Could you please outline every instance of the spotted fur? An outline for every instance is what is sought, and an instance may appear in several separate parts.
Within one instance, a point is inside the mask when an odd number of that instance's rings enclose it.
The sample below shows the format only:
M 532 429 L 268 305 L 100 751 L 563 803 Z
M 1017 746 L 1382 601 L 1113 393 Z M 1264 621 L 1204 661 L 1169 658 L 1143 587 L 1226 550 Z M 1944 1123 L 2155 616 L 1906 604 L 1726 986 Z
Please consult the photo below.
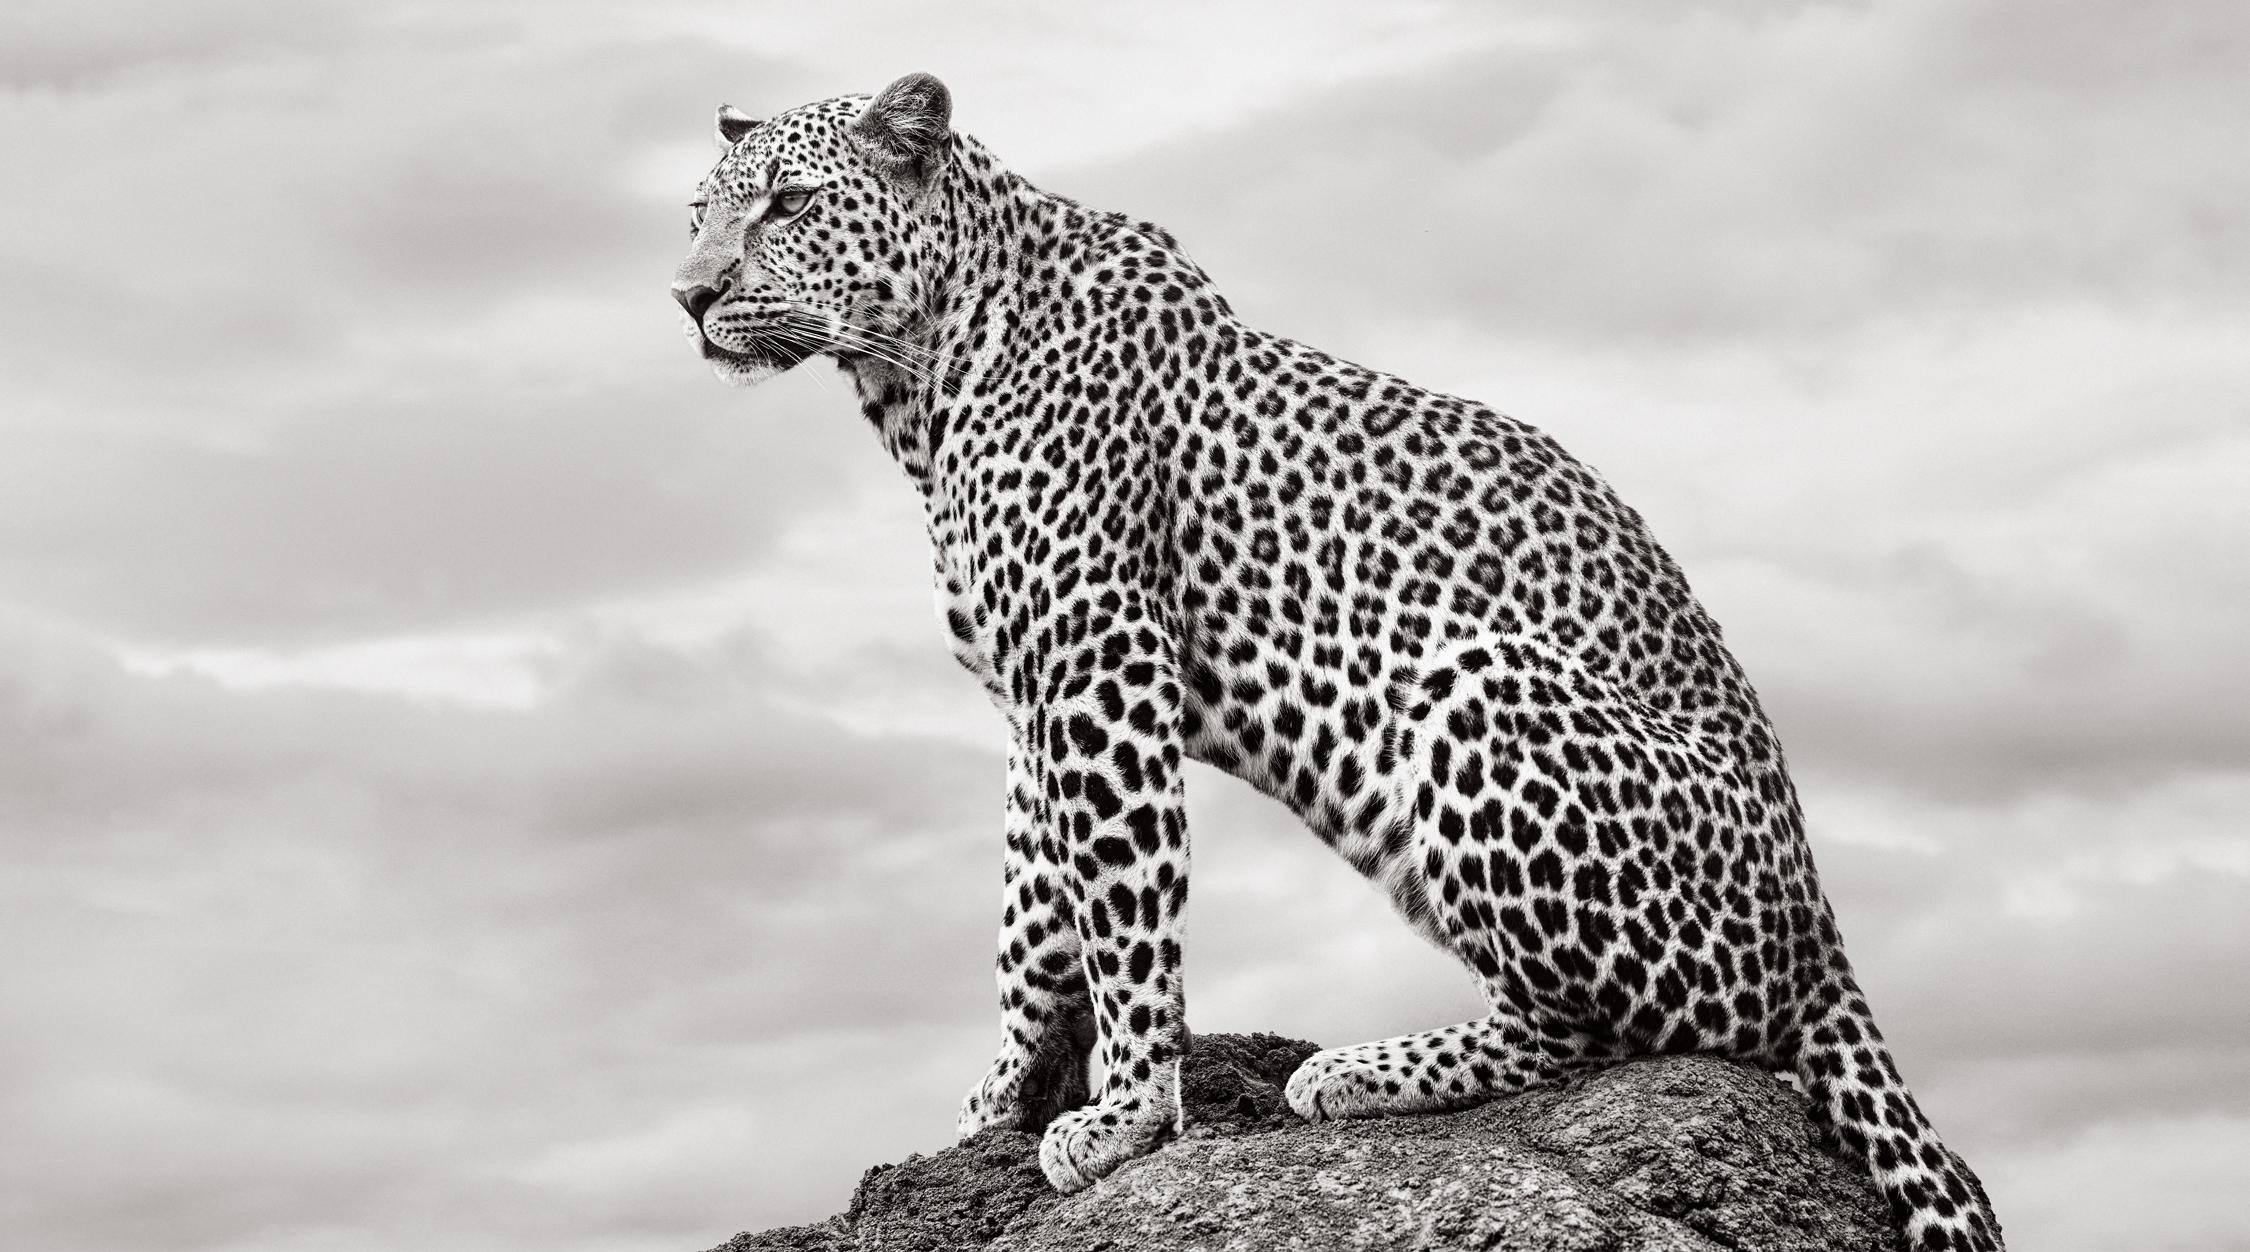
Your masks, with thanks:
M 1245 326 L 1167 231 L 1036 190 L 951 126 L 946 89 L 918 74 L 880 93 L 816 102 L 764 122 L 722 111 L 723 158 L 698 191 L 692 250 L 673 287 L 703 354 L 725 379 L 749 383 L 824 353 L 855 381 L 866 418 L 926 502 L 940 612 L 958 660 L 983 683 L 1008 723 L 1005 890 L 998 970 L 1004 1043 L 961 1111 L 959 1130 L 1045 1127 L 1041 1163 L 1058 1189 L 1081 1189 L 1177 1132 L 1185 1024 L 1180 930 L 1190 871 L 1181 763 L 1202 759 L 1274 795 L 1482 983 L 1490 1012 L 1474 1022 L 1315 1055 L 1290 1080 L 1288 1101 L 1310 1119 L 1454 1109 L 1544 1081 L 1579 1060 L 1709 1051 L 1795 1071 L 1839 1148 L 1870 1170 L 1911 1248 L 1999 1249 L 2000 1231 L 1974 1173 L 1941 1143 L 1898 1076 L 1854 979 L 1813 867 L 1781 748 L 1751 687 L 1677 567 L 1602 479 L 1530 425 Z

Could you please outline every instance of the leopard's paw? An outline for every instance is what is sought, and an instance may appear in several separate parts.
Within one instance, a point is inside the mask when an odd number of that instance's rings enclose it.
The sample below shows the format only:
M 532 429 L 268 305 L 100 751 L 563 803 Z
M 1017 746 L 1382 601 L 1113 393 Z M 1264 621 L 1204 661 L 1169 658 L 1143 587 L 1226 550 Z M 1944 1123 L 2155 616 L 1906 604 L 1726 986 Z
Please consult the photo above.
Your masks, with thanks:
M 964 1140 L 986 1129 L 1016 1129 L 1025 1126 L 1026 1110 L 1017 1095 L 1020 1084 L 997 1069 L 989 1072 L 972 1087 L 963 1100 L 956 1122 L 956 1139 Z
M 1000 1128 L 1036 1132 L 1064 1111 L 1085 1104 L 1088 1096 L 1084 1055 L 1066 1047 L 1046 1050 L 1025 1062 L 1005 1053 L 965 1096 L 956 1123 L 957 1138 L 964 1139 L 985 1129 Z
M 1286 1084 L 1285 1097 L 1292 1110 L 1310 1122 L 1376 1117 L 1427 1110 L 1443 1103 L 1429 1098 L 1402 1059 L 1392 1057 L 1381 1043 L 1323 1050 L 1304 1060 Z
M 1176 1123 L 1175 1109 L 1152 1107 L 1149 1102 L 1134 1096 L 1061 1114 L 1047 1128 L 1040 1148 L 1040 1162 L 1045 1176 L 1058 1191 L 1067 1194 L 1079 1191 L 1159 1146 Z
M 1287 1081 L 1285 1096 L 1292 1109 L 1310 1122 L 1436 1112 L 1462 1108 L 1545 1081 L 1558 1071 L 1555 1058 L 1530 1045 L 1531 1035 L 1513 1019 L 1496 1014 L 1485 1019 L 1381 1041 L 1320 1051 L 1305 1060 Z

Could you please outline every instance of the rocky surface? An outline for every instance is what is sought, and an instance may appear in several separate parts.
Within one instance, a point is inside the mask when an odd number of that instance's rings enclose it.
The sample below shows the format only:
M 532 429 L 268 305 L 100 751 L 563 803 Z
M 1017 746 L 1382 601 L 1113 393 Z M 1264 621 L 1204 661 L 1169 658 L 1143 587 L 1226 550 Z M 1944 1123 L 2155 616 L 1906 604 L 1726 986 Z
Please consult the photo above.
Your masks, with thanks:
M 1188 1134 L 1076 1197 L 1057 1196 L 1039 1173 L 1036 1136 L 994 1130 L 944 1151 L 869 1170 L 845 1211 L 819 1224 L 739 1235 L 717 1252 L 1150 1252 L 1291 1249 L 1486 1249 L 1495 1252 L 1652 1252 L 1657 1249 L 1752 1249 L 1765 1252 L 1890 1252 L 1896 1245 L 1874 1190 L 1854 1169 L 1822 1150 L 1800 1094 L 1766 1071 L 1702 1056 L 1643 1060 L 1586 1069 L 1560 1083 L 1457 1114 L 1313 1125 L 1297 1120 L 1281 1097 L 1287 1076 L 1316 1045 L 1261 1034 L 1199 1036 L 1185 1070 Z

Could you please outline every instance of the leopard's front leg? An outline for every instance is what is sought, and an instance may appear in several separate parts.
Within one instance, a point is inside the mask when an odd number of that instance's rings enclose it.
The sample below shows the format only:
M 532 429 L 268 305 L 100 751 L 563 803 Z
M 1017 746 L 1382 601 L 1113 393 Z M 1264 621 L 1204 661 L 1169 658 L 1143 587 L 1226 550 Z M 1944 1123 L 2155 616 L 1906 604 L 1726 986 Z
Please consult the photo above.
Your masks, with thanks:
M 1102 1076 L 1093 1104 L 1058 1116 L 1045 1131 L 1040 1160 L 1048 1180 L 1062 1192 L 1077 1191 L 1151 1150 L 1180 1127 L 1178 1068 L 1186 1047 L 1180 943 L 1189 861 L 1180 767 L 1180 689 L 1170 645 L 1132 598 L 1112 598 L 1048 638 L 1071 643 L 1044 656 L 1038 706 L 1024 724 L 1038 751 L 1029 763 L 1047 805 L 1098 1034 L 1097 1058 Z
M 1019 744 L 1011 748 L 1007 771 L 1005 901 L 996 964 L 1003 1039 L 992 1067 L 964 1099 L 956 1127 L 961 1139 L 993 1126 L 1037 1132 L 1063 1111 L 1083 1105 L 1088 1099 L 1087 1061 L 1096 1037 L 1070 895 L 1065 883 L 1059 847 L 1052 835 L 1051 809 L 1040 789 L 1027 749 Z

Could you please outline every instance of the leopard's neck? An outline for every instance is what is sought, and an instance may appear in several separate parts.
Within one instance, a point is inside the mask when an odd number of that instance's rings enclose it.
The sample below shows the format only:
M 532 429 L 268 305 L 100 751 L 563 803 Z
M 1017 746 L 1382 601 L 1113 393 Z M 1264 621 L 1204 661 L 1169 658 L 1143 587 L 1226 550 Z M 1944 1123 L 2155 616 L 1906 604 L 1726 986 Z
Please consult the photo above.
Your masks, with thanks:
M 911 483 L 928 499 L 933 487 L 936 459 L 947 438 L 958 431 L 956 410 L 976 396 L 977 382 L 1017 355 L 1111 320 L 1119 310 L 1151 299 L 1145 284 L 1160 270 L 1165 284 L 1190 286 L 1220 310 L 1221 326 L 1199 328 L 1128 364 L 1128 368 L 1159 374 L 1250 333 L 1233 322 L 1231 309 L 1165 230 L 1040 190 L 1002 166 L 974 138 L 956 137 L 955 158 L 929 190 L 930 246 L 915 271 L 914 290 L 900 293 L 893 324 L 881 329 L 897 343 L 889 361 L 867 354 L 841 360 L 857 389 L 863 413 Z

